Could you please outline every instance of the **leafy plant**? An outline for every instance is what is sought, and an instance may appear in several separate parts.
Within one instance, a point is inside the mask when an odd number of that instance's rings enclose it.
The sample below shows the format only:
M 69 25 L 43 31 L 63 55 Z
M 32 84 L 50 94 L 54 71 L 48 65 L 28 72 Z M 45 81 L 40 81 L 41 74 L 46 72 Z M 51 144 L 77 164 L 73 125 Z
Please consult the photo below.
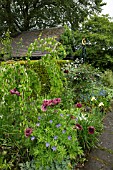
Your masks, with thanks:
M 1 38 L 1 42 L 2 48 L 1 49 L 0 56 L 1 60 L 5 60 L 5 61 L 10 58 L 11 58 L 12 50 L 12 43 L 11 45 L 12 41 L 12 38 L 11 38 L 9 30 L 7 30 L 7 31 L 4 36 L 4 37 Z
M 102 76 L 102 78 L 104 85 L 110 88 L 112 88 L 113 86 L 113 74 L 112 70 L 108 70 L 104 71 L 104 72 Z

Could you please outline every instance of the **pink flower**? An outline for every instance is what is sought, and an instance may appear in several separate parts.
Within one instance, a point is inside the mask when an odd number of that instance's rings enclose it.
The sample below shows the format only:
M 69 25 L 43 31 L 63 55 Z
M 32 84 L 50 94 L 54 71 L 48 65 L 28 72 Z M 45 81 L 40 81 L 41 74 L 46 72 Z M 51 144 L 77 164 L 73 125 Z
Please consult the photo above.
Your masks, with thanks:
M 19 96 L 20 96 L 20 92 L 16 91 L 15 94 Z
M 26 128 L 24 132 L 26 137 L 29 137 L 31 134 L 33 130 L 31 129 L 33 128 Z
M 56 105 L 60 103 L 61 102 L 61 98 L 54 98 L 56 99 L 52 99 L 54 100 L 52 101 L 54 105 Z
M 46 111 L 47 110 L 47 106 L 53 106 L 60 103 L 61 101 L 61 99 L 59 98 L 54 98 L 56 99 L 44 100 L 42 105 L 41 108 L 42 111 Z
M 61 101 L 61 98 L 56 98 L 56 99 L 58 105 Z
M 88 127 L 88 133 L 90 134 L 94 134 L 95 130 L 96 129 L 92 126 Z
M 11 94 L 15 94 L 16 90 L 15 88 L 11 90 L 10 91 Z
M 83 129 L 81 125 L 80 124 L 76 124 L 75 127 L 76 129 L 81 130 Z
M 82 106 L 82 104 L 81 103 L 77 103 L 76 106 L 77 108 L 81 108 Z
M 42 111 L 46 111 L 47 110 L 47 106 L 46 106 L 43 104 L 42 103 L 41 109 Z
M 20 96 L 20 92 L 17 91 L 15 87 L 14 89 L 10 90 L 11 95 L 12 94 L 15 94 L 19 96 Z
M 52 100 L 48 100 L 48 106 L 51 106 L 53 104 L 53 100 L 51 99 Z

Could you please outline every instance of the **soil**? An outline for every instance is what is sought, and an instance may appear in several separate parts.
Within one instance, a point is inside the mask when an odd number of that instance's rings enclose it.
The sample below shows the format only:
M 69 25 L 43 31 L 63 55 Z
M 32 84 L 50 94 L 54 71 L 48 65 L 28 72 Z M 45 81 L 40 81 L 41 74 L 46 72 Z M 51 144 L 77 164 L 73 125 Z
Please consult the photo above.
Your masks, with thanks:
M 84 167 L 76 169 L 79 170 L 113 170 L 113 112 L 108 112 L 110 113 L 107 113 L 103 121 L 104 125 L 104 128 L 102 134 L 100 135 L 99 142 L 97 145 L 97 147 L 90 152 L 88 156 L 87 160 L 84 165 Z

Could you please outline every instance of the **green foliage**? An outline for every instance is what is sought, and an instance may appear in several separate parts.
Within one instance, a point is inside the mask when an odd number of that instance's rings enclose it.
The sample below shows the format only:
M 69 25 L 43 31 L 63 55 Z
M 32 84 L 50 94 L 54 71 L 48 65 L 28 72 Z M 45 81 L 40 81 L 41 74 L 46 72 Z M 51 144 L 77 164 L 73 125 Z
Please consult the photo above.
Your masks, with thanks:
M 100 117 L 102 116 L 102 114 L 99 118 L 99 115 L 96 114 L 100 114 L 98 110 L 97 109 L 95 114 L 95 111 L 91 110 L 89 111 L 91 112 L 84 114 L 86 113 L 80 113 L 80 114 L 78 118 L 78 124 L 80 124 L 81 125 L 83 129 L 82 130 L 78 130 L 77 134 L 79 142 L 80 142 L 80 147 L 81 145 L 84 151 L 89 150 L 92 148 L 94 148 L 98 141 L 98 137 L 103 128 Z M 94 134 L 92 134 L 88 133 L 88 129 L 90 126 L 95 128 L 96 132 L 95 130 Z
M 28 67 L 33 70 L 34 70 L 35 74 L 36 73 L 40 80 L 41 84 L 41 93 L 42 97 L 44 95 L 46 95 L 50 93 L 51 84 L 50 81 L 50 77 L 44 64 L 40 61 L 32 63 L 27 63 L 29 64 L 25 66 Z
M 108 70 L 104 71 L 104 72 L 102 76 L 102 80 L 105 86 L 110 87 L 108 88 L 112 88 L 113 86 L 113 72 L 111 70 Z
M 38 78 L 37 77 L 36 73 L 31 70 L 26 70 L 24 66 L 21 66 L 17 63 L 13 65 L 6 65 L 0 69 L 0 84 L 4 85 L 0 87 L 0 104 L 1 102 L 0 109 L 0 141 L 2 156 L 3 157 L 2 162 L 4 166 L 3 165 L 3 169 L 6 163 L 8 165 L 6 166 L 11 168 L 15 166 L 19 167 L 18 166 L 19 161 L 27 160 L 29 154 L 27 150 L 28 149 L 25 145 L 24 140 L 25 140 L 24 135 L 24 129 L 28 121 L 30 122 L 36 119 L 37 109 L 35 105 L 36 103 L 35 99 L 39 97 L 40 91 L 40 82 Z M 10 89 L 11 90 L 13 89 L 16 88 L 16 91 L 18 95 L 11 93 Z
M 60 40 L 60 41 L 63 45 L 66 51 L 67 56 L 73 57 L 71 56 L 73 56 L 73 52 L 74 40 L 73 33 L 71 29 L 69 29 L 69 28 L 66 24 L 64 27 L 65 29 L 63 34 L 61 35 Z
M 20 163 L 19 166 L 21 170 L 36 170 L 36 167 L 34 161 L 30 161 L 29 163 L 28 161 L 25 163 Z
M 60 52 L 60 57 L 64 58 L 64 57 L 66 54 L 64 49 L 60 43 L 55 40 L 55 38 L 49 38 L 41 39 L 39 36 L 38 40 L 35 40 L 34 43 L 30 44 L 27 55 L 28 61 L 32 53 L 32 52 L 38 49 L 42 50 L 40 51 L 45 51 L 48 53 L 42 57 L 42 59 L 37 63 L 40 63 L 37 67 L 40 73 L 37 74 L 41 75 L 39 76 L 44 78 L 42 79 L 41 80 L 42 84 L 42 88 L 46 88 L 49 90 L 44 91 L 42 89 L 42 93 L 46 95 L 49 91 L 49 95 L 52 97 L 54 93 L 54 97 L 57 97 L 61 95 L 63 88 L 63 78 L 62 73 L 60 69 L 60 67 L 57 62 L 57 59 L 59 59 L 59 53 L 60 49 L 63 50 L 63 54 L 62 57 Z M 45 78 L 45 72 L 47 76 Z M 47 93 L 45 92 L 47 91 Z M 36 72 L 36 69 L 35 70 Z
M 10 58 L 12 53 L 12 45 L 11 47 L 12 40 L 10 36 L 10 34 L 9 29 L 5 34 L 3 38 L 1 38 L 1 46 L 0 57 L 2 60 L 6 60 Z
M 42 40 L 41 35 L 37 38 L 39 39 L 35 39 L 35 41 L 29 45 L 31 46 L 28 47 L 27 58 L 28 59 L 29 59 L 34 51 L 38 50 L 44 52 L 46 51 L 46 54 L 43 56 L 46 58 L 45 56 L 46 56 L 50 59 L 54 58 L 58 59 L 62 59 L 65 58 L 66 54 L 65 50 L 61 43 L 59 42 L 55 39 L 57 37 L 54 37 L 50 38 L 52 37 L 44 38 Z
M 7 169 L 33 169 L 45 170 L 54 169 L 61 170 L 59 169 L 71 170 L 78 162 L 83 160 L 84 152 L 86 148 L 90 150 L 94 146 L 102 127 L 102 121 L 103 117 L 108 110 L 110 101 L 112 97 L 108 91 L 104 89 L 101 80 L 102 74 L 98 69 L 94 69 L 91 65 L 69 63 L 61 69 L 63 62 L 58 63 L 59 55 L 59 49 L 63 50 L 63 54 L 65 57 L 65 51 L 61 44 L 57 42 L 54 38 L 49 38 L 42 40 L 40 38 L 29 46 L 27 56 L 27 60 L 23 63 L 16 62 L 0 66 L 0 84 L 4 84 L 0 88 L 0 125 L 1 123 L 0 132 L 1 157 L 0 164 L 0 168 L 4 170 Z M 37 50 L 40 49 L 48 53 L 39 61 L 34 62 L 30 61 L 30 57 L 33 51 Z M 77 123 L 82 127 L 81 131 L 77 126 Z M 89 128 L 93 128 L 93 131 L 89 132 Z
M 55 56 L 47 55 L 39 62 L 35 62 L 33 67 L 33 62 L 27 61 L 25 66 L 18 63 L 10 64 L 1 66 L 0 73 L 0 84 L 4 84 L 0 88 L 0 103 L 1 101 L 0 110 L 0 125 L 1 123 L 0 132 L 0 142 L 2 155 L 0 165 L 2 169 L 12 169 L 20 167 L 22 169 L 47 169 L 51 168 L 55 169 L 72 169 L 75 164 L 82 160 L 81 158 L 84 154 L 83 150 L 86 148 L 90 149 L 93 145 L 94 146 L 101 128 L 103 127 L 101 122 L 102 118 L 106 112 L 109 105 L 109 101 L 107 95 L 102 91 L 96 98 L 96 102 L 91 100 L 91 96 L 87 102 L 82 103 L 78 103 L 82 107 L 77 107 L 77 104 L 75 106 L 75 100 L 73 100 L 73 87 L 75 87 L 75 84 L 71 83 L 73 79 L 72 77 L 80 74 L 77 80 L 81 87 L 81 90 L 78 94 L 82 92 L 82 88 L 86 87 L 86 85 L 82 86 L 83 76 L 88 75 L 85 83 L 92 83 L 93 77 L 91 74 L 91 71 L 94 75 L 93 68 L 83 65 L 77 69 L 73 64 L 72 69 L 67 65 L 70 69 L 70 74 L 68 78 L 68 73 L 60 72 L 60 68 L 57 64 Z M 42 96 L 41 79 L 39 74 L 37 74 L 37 65 L 42 71 L 42 66 L 44 66 L 45 73 L 49 76 L 50 90 L 46 95 Z M 87 129 L 91 126 L 95 128 L 94 134 L 89 134 Z M 79 131 L 75 125 L 79 123 L 83 127 L 83 131 Z M 57 99 L 61 102 L 58 103 L 54 103 L 57 96 L 62 97 Z M 63 76 L 67 73 L 68 84 Z M 60 84 L 59 82 L 60 76 L 64 83 Z M 31 131 L 27 137 L 28 132 L 27 131 L 28 127 Z M 90 94 L 85 91 L 88 96 Z M 89 111 L 86 107 L 90 107 Z M 49 104 L 44 106 L 44 103 Z M 16 88 L 16 94 L 15 92 L 14 88 Z M 54 74 L 55 71 L 58 75 Z M 76 93 L 76 97 L 78 101 L 77 95 Z
M 101 87 L 101 81 L 100 76 L 101 78 L 101 73 L 98 69 L 94 69 L 91 65 L 83 64 L 85 65 L 81 64 L 75 64 L 72 62 L 73 63 L 66 64 L 64 68 L 63 67 L 63 71 L 68 70 L 68 74 L 65 73 L 65 75 L 67 79 L 68 83 L 68 85 L 72 90 L 73 94 L 73 98 L 74 102 L 84 101 L 84 102 L 88 100 L 89 96 L 93 94 L 95 90 L 95 87 Z
M 111 69 L 112 71 L 113 60 L 112 56 L 113 52 L 113 41 L 112 37 L 113 27 L 113 22 L 111 21 L 110 20 L 108 16 L 99 16 L 95 15 L 91 17 L 84 22 L 79 30 L 75 31 L 74 36 L 76 40 L 77 44 L 77 45 L 81 45 L 82 36 L 86 38 L 86 51 L 87 55 L 86 58 L 86 62 L 90 63 L 92 66 L 102 69 L 100 70 Z M 78 48 L 77 52 L 76 50 L 76 55 L 80 55 L 82 51 L 81 47 L 80 49 Z
M 64 161 L 62 160 L 68 156 L 69 156 L 70 161 L 71 159 L 76 160 L 77 156 L 77 155 L 82 154 L 82 151 L 80 147 L 79 148 L 79 144 L 77 141 L 76 130 L 73 129 L 74 122 L 70 117 L 72 113 L 70 111 L 70 115 L 68 110 L 62 110 L 57 106 L 53 106 L 53 108 L 49 107 L 51 108 L 48 107 L 46 113 L 44 114 L 40 113 L 40 117 L 37 121 L 37 123 L 36 125 L 32 125 L 33 129 L 34 129 L 32 134 L 35 138 L 33 142 L 34 144 L 34 146 L 31 151 L 36 161 L 36 165 L 37 169 L 41 166 L 49 166 L 52 162 L 56 161 L 60 162 Z M 45 123 L 46 121 L 46 125 Z
M 55 170 L 53 169 L 59 170 L 66 169 L 64 170 L 69 170 L 70 169 L 71 170 L 71 167 L 69 167 L 70 162 L 68 157 L 67 159 L 66 157 L 66 159 L 59 163 L 58 161 L 53 161 L 53 163 L 52 163 L 48 166 L 43 167 L 45 166 L 39 167 L 39 170 L 44 170 L 42 169 L 48 170 L 52 169 Z M 36 170 L 36 166 L 34 161 L 29 161 L 31 162 L 21 163 L 19 165 L 21 170 Z

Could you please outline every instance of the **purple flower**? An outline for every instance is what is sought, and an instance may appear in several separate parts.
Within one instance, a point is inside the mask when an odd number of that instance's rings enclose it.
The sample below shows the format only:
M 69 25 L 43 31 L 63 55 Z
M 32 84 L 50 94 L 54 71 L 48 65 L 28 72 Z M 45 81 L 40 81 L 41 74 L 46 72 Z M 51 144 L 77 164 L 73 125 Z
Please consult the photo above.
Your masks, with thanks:
M 35 138 L 33 135 L 31 138 L 32 141 L 36 139 Z
M 62 133 L 64 134 L 66 131 L 67 130 L 63 130 Z
M 39 121 L 41 118 L 41 116 L 39 116 L 38 119 Z
M 51 123 L 54 121 L 52 120 L 48 121 Z
M 60 114 L 61 117 L 63 117 L 63 114 Z
M 62 124 L 57 124 L 56 126 L 58 129 L 61 125 Z
M 24 132 L 26 137 L 29 137 L 31 134 L 33 130 L 31 129 L 33 128 L 26 128 Z
M 78 118 L 74 119 L 77 121 L 78 121 Z
M 68 136 L 68 140 L 71 140 L 71 136 Z
M 46 146 L 47 147 L 51 146 L 50 145 L 47 141 Z
M 54 136 L 55 141 L 57 138 L 58 140 L 58 136 Z
M 35 125 L 39 127 L 40 125 L 40 123 L 38 123 Z
M 54 151 L 56 151 L 57 147 L 55 146 L 53 146 L 52 149 Z

